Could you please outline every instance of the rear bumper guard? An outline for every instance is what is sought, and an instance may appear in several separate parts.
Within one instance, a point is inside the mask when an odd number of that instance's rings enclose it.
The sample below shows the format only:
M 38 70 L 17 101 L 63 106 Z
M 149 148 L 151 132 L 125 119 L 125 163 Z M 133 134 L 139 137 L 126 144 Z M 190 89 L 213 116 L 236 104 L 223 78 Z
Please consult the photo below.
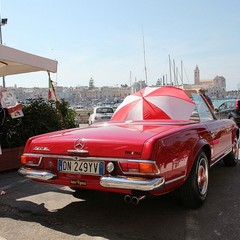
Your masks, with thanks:
M 163 188 L 165 184 L 165 178 L 160 178 L 148 179 L 136 177 L 113 176 L 112 176 L 102 176 L 100 180 L 100 182 L 101 186 L 109 188 L 113 188 L 128 189 L 132 190 L 149 191 L 157 189 Z
M 21 167 L 18 171 L 20 175 L 21 175 L 28 178 L 40 180 L 49 180 L 54 179 L 58 176 L 54 173 L 46 170 L 37 170 L 26 167 Z

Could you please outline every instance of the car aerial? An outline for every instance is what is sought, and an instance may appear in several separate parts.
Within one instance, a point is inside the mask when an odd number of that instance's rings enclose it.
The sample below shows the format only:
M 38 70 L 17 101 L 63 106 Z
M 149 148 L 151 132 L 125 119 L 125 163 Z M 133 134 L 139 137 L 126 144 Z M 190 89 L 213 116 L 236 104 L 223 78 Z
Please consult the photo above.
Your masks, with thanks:
M 93 109 L 93 113 L 89 116 L 89 125 L 90 125 L 96 122 L 109 121 L 111 118 L 114 112 L 113 108 L 112 107 L 98 106 Z
M 222 103 L 216 108 L 215 109 L 215 115 L 218 117 L 216 118 L 222 119 L 226 118 L 231 119 L 236 122 L 237 125 L 240 126 L 240 100 L 238 99 L 233 99 L 231 100 L 227 100 Z
M 221 160 L 228 166 L 234 166 L 238 163 L 239 130 L 235 123 L 228 119 L 217 119 L 202 95 L 194 90 L 184 90 L 171 86 L 157 88 L 147 87 L 134 94 L 127 97 L 116 110 L 111 120 L 103 123 L 99 123 L 83 128 L 78 128 L 59 131 L 32 137 L 27 142 L 21 160 L 23 166 L 18 170 L 21 175 L 43 183 L 65 185 L 81 193 L 83 189 L 103 191 L 123 194 L 125 202 L 136 204 L 144 198 L 162 195 L 174 191 L 183 205 L 192 208 L 200 207 L 204 202 L 207 196 L 209 183 L 209 169 Z

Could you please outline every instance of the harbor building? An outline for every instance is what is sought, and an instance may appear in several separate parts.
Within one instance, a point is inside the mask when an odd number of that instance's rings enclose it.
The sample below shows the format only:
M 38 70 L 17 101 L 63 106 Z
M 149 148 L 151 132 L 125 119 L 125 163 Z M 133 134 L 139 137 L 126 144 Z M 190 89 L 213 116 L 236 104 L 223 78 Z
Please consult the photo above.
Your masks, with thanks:
M 226 79 L 222 76 L 217 76 L 212 79 L 207 79 L 201 80 L 200 77 L 200 71 L 198 65 L 196 65 L 196 67 L 194 71 L 194 84 L 183 84 L 183 88 L 186 89 L 197 89 L 204 88 L 208 96 L 214 99 L 224 99 L 226 96 Z

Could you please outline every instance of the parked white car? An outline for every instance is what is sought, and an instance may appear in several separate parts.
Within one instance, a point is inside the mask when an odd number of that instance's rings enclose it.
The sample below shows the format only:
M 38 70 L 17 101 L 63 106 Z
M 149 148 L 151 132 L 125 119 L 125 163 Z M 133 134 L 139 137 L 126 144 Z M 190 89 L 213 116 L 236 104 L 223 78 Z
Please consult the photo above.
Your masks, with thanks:
M 89 125 L 90 125 L 96 122 L 109 121 L 111 118 L 114 112 L 113 108 L 112 107 L 98 106 L 99 107 L 95 107 L 93 111 L 93 115 L 92 113 L 89 117 Z

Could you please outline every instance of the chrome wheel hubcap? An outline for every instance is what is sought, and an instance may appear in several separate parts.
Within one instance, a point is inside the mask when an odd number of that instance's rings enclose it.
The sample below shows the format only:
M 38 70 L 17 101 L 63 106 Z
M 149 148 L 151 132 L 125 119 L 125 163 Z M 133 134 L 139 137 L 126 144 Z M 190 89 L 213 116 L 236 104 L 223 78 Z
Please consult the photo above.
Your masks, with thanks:
M 233 153 L 236 161 L 237 159 L 238 161 L 239 155 L 239 143 L 237 139 L 235 139 L 233 145 Z
M 199 191 L 201 195 L 204 195 L 206 193 L 208 186 L 208 167 L 207 163 L 208 164 L 205 158 L 202 158 L 199 162 L 198 168 L 197 171 L 197 182 Z

